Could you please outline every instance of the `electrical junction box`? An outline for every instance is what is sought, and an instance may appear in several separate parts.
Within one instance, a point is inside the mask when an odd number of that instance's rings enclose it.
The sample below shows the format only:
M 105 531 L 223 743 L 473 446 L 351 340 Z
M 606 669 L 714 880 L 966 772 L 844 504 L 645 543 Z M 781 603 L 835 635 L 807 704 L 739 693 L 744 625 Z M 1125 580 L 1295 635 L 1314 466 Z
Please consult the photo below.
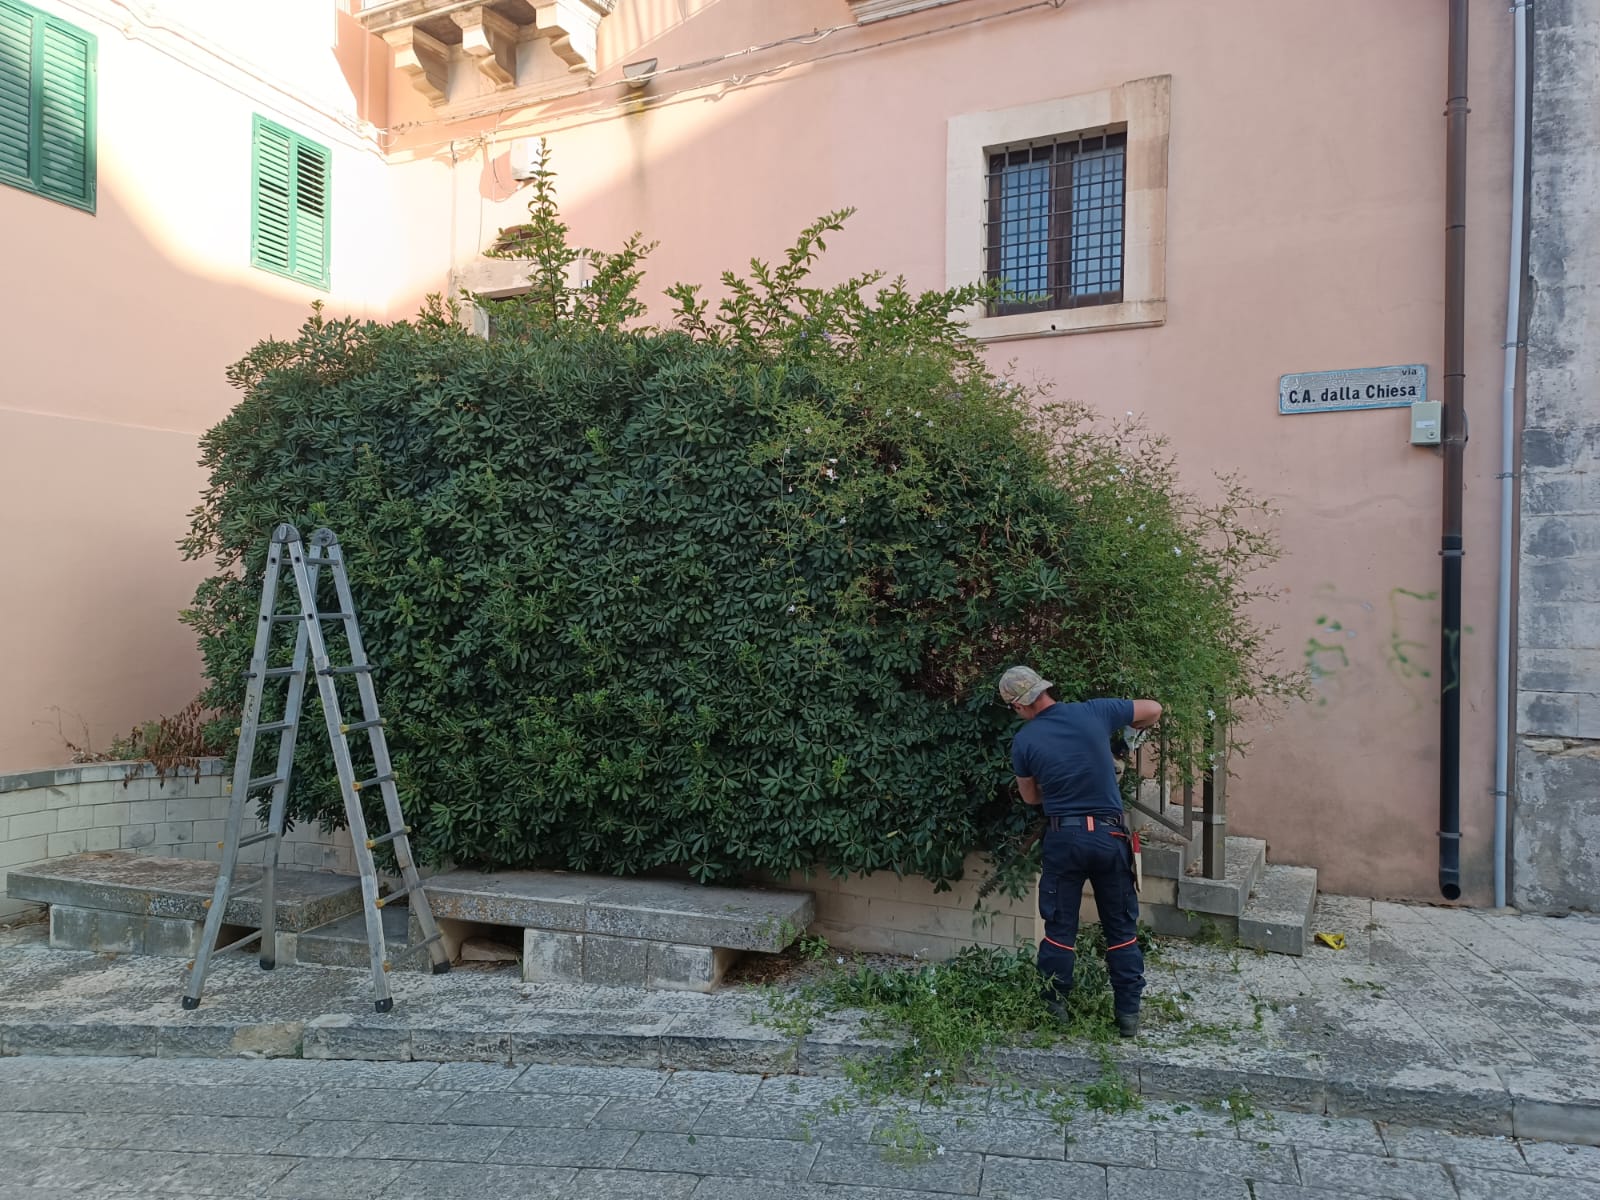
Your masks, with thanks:
M 1422 446 L 1436 446 L 1442 443 L 1442 403 L 1434 401 L 1417 401 L 1410 406 L 1411 422 L 1410 444 Z

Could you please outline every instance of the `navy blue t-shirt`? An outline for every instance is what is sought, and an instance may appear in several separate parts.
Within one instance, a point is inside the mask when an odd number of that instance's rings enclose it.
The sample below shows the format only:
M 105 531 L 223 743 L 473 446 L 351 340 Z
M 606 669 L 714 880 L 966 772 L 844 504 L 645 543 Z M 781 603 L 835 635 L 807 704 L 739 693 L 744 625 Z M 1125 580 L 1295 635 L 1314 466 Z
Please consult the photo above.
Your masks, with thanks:
M 1074 816 L 1122 812 L 1122 803 L 1109 741 L 1113 732 L 1133 723 L 1134 703 L 1126 699 L 1096 699 L 1078 703 L 1055 703 L 1023 725 L 1012 740 L 1012 767 L 1018 777 L 1034 779 L 1039 789 L 1045 814 L 1051 816 Z

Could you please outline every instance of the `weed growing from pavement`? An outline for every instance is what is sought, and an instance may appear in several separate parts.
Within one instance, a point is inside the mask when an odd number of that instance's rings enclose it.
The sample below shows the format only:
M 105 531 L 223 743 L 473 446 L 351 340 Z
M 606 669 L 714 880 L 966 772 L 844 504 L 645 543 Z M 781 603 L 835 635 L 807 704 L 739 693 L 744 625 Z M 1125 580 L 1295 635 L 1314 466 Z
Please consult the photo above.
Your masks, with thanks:
M 1080 931 L 1074 987 L 1067 1002 L 1068 1020 L 1058 1020 L 1045 1005 L 1032 948 L 968 947 L 949 961 L 885 968 L 835 953 L 831 970 L 800 987 L 762 989 L 766 1008 L 757 1020 L 799 1043 L 827 1013 L 845 1010 L 861 1013 L 862 1035 L 891 1043 L 882 1054 L 849 1060 L 843 1068 L 855 1095 L 830 1106 L 835 1113 L 856 1105 L 913 1102 L 922 1110 L 966 1111 L 965 1086 L 992 1085 L 1062 1124 L 1081 1106 L 1092 1111 L 1127 1112 L 1141 1103 L 1121 1072 L 1112 1048 L 1118 1042 L 1101 928 L 1094 924 Z M 1033 1091 L 1010 1082 L 996 1052 L 1012 1049 L 1043 1049 L 1065 1044 L 1086 1047 L 1100 1063 L 1099 1075 L 1071 1096 Z M 902 1111 L 875 1135 L 890 1159 L 914 1162 L 938 1154 L 941 1148 L 922 1133 L 913 1116 Z M 798 948 L 803 959 L 823 962 L 832 952 L 821 939 L 811 938 Z M 1145 930 L 1140 938 L 1152 960 L 1160 953 Z

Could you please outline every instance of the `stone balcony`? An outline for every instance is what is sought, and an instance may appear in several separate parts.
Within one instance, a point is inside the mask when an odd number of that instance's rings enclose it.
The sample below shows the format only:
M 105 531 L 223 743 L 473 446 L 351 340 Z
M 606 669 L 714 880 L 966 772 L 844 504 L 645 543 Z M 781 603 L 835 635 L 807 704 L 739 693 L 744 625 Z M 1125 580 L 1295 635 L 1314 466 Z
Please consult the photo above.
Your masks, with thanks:
M 595 69 L 598 24 L 613 10 L 616 0 L 492 0 L 486 3 L 451 0 L 368 0 L 356 16 L 369 32 L 382 36 L 395 52 L 395 65 L 435 107 L 451 100 L 451 67 L 459 62 L 473 62 L 490 92 L 549 83 L 552 73 L 540 59 L 552 56 L 571 74 L 593 76 Z

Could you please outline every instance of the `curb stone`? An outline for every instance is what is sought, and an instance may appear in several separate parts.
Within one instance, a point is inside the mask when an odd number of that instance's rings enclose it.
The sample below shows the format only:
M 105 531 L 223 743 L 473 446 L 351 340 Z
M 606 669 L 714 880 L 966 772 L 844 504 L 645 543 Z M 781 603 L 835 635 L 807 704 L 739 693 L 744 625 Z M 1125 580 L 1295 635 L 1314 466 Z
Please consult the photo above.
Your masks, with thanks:
M 226 1021 L 111 1023 L 0 1021 L 0 1056 L 51 1055 L 162 1057 L 299 1057 L 319 1059 L 611 1066 L 838 1076 L 849 1062 L 874 1055 L 892 1045 L 850 1037 L 839 1027 L 794 1040 L 735 1018 L 703 1014 L 546 1014 L 507 1028 L 406 1026 L 400 1018 L 330 1014 L 299 1023 L 244 1024 Z M 1262 1107 L 1600 1146 L 1600 1088 L 1591 1081 L 1543 1071 L 1478 1068 L 1415 1068 L 1376 1077 L 1345 1072 L 1293 1054 L 1237 1067 L 1119 1046 L 1112 1056 L 1127 1086 L 1150 1098 L 1212 1104 L 1238 1089 Z M 1045 1089 L 1081 1086 L 1100 1078 L 1100 1060 L 1088 1054 L 1021 1049 L 996 1051 L 996 1064 L 1021 1084 Z

